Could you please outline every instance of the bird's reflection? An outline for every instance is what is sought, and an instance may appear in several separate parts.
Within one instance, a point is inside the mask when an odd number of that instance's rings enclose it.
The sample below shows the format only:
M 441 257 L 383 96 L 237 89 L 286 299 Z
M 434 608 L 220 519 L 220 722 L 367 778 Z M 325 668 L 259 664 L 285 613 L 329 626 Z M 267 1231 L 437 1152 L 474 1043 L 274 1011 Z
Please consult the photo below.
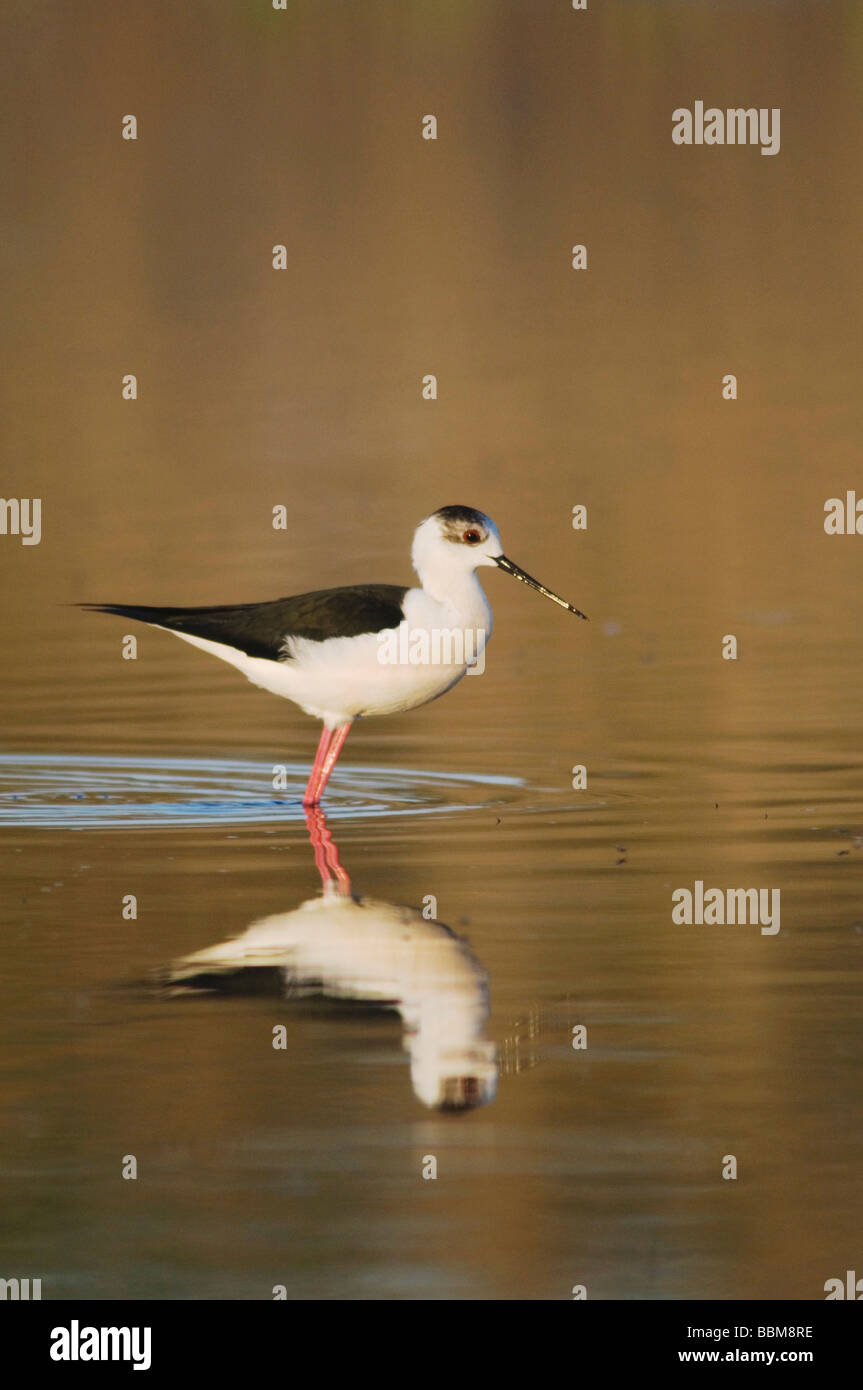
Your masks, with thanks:
M 498 1071 L 495 1046 L 483 1037 L 489 1011 L 487 974 L 464 942 L 446 926 L 411 909 L 354 894 L 320 807 L 307 810 L 306 821 L 324 893 L 290 910 L 253 921 L 242 935 L 178 960 L 166 972 L 171 991 L 218 989 L 259 991 L 262 972 L 274 976 L 282 992 L 359 1001 L 395 1010 L 402 1019 L 414 1093 L 425 1106 L 458 1111 L 490 1103 L 496 1094 Z

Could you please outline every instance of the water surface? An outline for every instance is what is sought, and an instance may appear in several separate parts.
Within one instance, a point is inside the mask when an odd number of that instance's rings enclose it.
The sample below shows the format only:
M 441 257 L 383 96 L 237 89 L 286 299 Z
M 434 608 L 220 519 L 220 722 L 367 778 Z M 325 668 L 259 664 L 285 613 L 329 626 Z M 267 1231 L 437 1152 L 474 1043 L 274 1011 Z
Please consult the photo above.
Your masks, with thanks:
M 825 1281 L 860 1267 L 863 882 L 862 539 L 824 535 L 824 501 L 856 486 L 861 495 L 860 16 L 856 5 L 517 5 L 289 8 L 86 4 L 13 7 L 6 50 L 16 228 L 0 250 L 9 287 L 3 493 L 44 499 L 40 546 L 2 535 L 0 1091 L 0 1274 L 43 1278 L 43 1297 L 266 1298 L 282 1283 L 292 1298 L 568 1298 L 577 1283 L 593 1298 L 822 1298 Z M 508 554 L 590 615 L 584 624 L 499 574 L 485 578 L 496 624 L 484 673 L 422 710 L 355 728 L 330 787 L 327 826 L 358 897 L 439 925 L 450 963 L 429 968 L 439 1005 L 466 961 L 471 1027 L 497 1060 L 497 1094 L 456 1113 L 427 1106 L 413 1083 L 408 1025 L 387 988 L 428 999 L 408 971 L 336 990 L 345 968 L 318 960 L 271 989 L 165 991 L 166 972 L 274 917 L 289 923 L 322 889 L 299 798 L 318 737 L 313 722 L 167 634 L 140 630 L 137 661 L 122 660 L 123 622 L 68 606 L 75 601 L 191 604 L 249 601 L 364 580 L 406 582 L 412 527 L 436 506 L 476 505 L 496 518 Z M 697 99 L 783 108 L 782 153 L 673 147 L 671 109 Z M 675 925 L 671 893 L 695 885 L 781 890 L 781 927 Z M 138 111 L 142 137 L 132 149 L 117 134 L 122 112 Z M 417 134 L 427 109 L 441 117 L 435 146 Z M 570 246 L 584 241 L 590 270 L 571 271 Z M 288 271 L 270 269 L 273 243 L 290 246 Z M 119 379 L 138 373 L 139 400 L 123 402 Z M 573 505 L 588 506 L 588 530 L 572 531 Z M 422 400 L 425 373 L 439 376 L 438 400 Z M 720 396 L 726 372 L 738 374 L 738 400 Z

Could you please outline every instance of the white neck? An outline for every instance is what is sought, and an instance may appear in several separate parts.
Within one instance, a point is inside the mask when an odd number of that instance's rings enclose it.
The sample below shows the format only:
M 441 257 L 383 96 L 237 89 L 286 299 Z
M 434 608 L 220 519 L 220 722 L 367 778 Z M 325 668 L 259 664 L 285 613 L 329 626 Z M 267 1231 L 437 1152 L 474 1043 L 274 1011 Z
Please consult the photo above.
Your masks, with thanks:
M 479 611 L 487 611 L 489 607 L 487 599 L 475 571 L 459 571 L 447 566 L 431 564 L 423 566 L 419 576 L 423 591 L 437 601 L 452 607 L 460 614 L 474 615 Z

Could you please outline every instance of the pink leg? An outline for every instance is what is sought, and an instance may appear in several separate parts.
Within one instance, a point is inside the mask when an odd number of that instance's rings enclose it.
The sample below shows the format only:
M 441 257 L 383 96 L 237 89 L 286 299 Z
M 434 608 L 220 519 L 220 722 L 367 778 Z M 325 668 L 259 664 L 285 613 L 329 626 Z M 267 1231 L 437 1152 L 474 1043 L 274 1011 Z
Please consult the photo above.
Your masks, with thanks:
M 303 798 L 303 806 L 316 805 L 315 789 L 334 733 L 325 726 L 322 731 L 315 759 Z
M 324 812 L 317 806 L 306 808 L 306 822 L 314 852 L 316 862 L 324 890 L 330 887 L 334 879 L 338 882 L 338 891 L 346 896 L 351 894 L 350 878 L 340 863 L 337 848 L 327 828 Z
M 349 721 L 334 731 L 319 777 L 316 798 L 316 803 L 320 802 L 325 788 L 349 733 L 353 721 Z
M 324 743 L 324 736 L 322 735 L 312 774 L 303 799 L 303 805 L 317 805 L 320 801 L 328 781 L 351 728 L 352 721 L 348 721 L 333 732 L 329 737 L 329 741 L 319 767 L 318 762 Z

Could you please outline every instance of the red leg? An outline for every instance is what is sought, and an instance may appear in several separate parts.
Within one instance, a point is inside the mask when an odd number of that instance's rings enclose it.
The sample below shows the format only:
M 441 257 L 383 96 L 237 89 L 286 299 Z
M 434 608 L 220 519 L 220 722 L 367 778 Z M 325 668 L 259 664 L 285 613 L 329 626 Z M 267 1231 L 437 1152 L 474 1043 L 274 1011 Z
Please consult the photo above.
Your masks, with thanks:
M 308 806 L 316 804 L 318 799 L 316 789 L 334 732 L 330 730 L 325 725 L 322 730 L 315 759 L 303 798 L 303 805 Z
M 319 803 L 331 774 L 345 742 L 353 722 L 349 721 L 334 731 L 319 774 L 318 783 L 314 793 L 314 805 Z
M 315 859 L 325 892 L 331 887 L 334 878 L 338 883 L 338 891 L 346 896 L 351 894 L 350 878 L 340 863 L 337 848 L 327 828 L 324 812 L 317 806 L 306 808 L 306 822 L 314 852 Z

